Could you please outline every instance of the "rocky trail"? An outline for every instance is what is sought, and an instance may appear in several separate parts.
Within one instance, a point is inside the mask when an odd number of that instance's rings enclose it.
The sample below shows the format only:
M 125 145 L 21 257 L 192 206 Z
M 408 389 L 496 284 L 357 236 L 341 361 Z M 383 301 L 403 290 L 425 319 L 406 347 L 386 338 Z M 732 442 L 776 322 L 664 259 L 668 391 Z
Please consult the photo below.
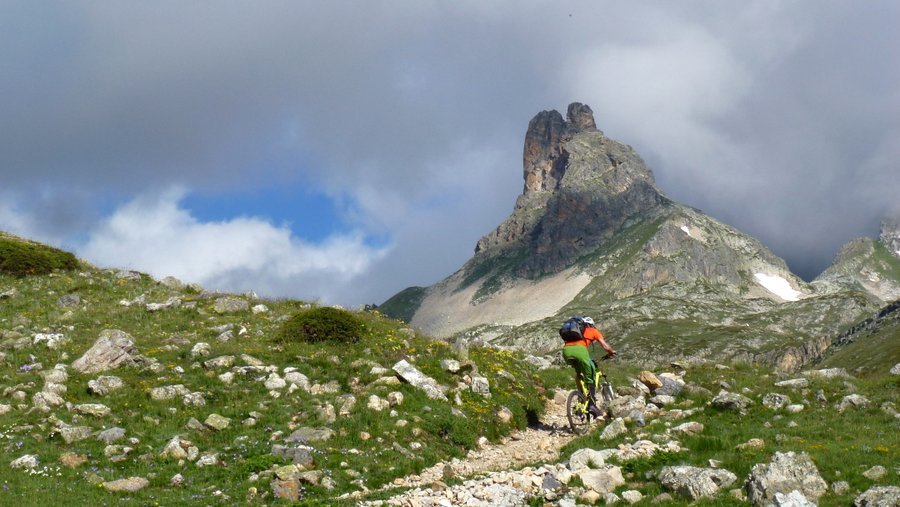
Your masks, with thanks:
M 388 505 L 444 505 L 440 503 L 427 502 L 426 498 L 447 487 L 446 481 L 456 478 L 469 478 L 487 474 L 511 474 L 527 465 L 537 463 L 553 463 L 558 460 L 561 449 L 577 436 L 569 430 L 565 405 L 567 391 L 558 391 L 553 399 L 549 401 L 544 412 L 537 423 L 514 433 L 495 444 L 486 442 L 477 449 L 471 450 L 464 459 L 454 459 L 448 462 L 442 462 L 425 469 L 421 473 L 397 479 L 380 490 L 415 488 L 408 492 L 394 497 L 388 501 Z M 418 488 L 428 488 L 424 492 Z M 368 505 L 378 505 L 377 501 Z

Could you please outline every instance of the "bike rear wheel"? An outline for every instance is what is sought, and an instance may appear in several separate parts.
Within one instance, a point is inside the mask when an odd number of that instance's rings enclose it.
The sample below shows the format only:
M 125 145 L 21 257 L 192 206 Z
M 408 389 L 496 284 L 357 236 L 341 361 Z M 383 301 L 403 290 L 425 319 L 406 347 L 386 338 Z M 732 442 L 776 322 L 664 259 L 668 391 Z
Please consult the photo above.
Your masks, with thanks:
M 584 396 L 578 390 L 574 390 L 569 393 L 566 405 L 566 409 L 567 417 L 571 431 L 576 434 L 580 435 L 586 433 L 590 427 L 591 417 L 586 408 Z

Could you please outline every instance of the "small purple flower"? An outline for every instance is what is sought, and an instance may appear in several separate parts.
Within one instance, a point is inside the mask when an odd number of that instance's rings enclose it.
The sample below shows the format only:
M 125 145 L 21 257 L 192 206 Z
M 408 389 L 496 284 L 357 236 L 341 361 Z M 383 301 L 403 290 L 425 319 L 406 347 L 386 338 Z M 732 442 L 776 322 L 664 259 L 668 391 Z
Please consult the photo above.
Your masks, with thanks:
M 30 372 L 33 367 L 33 365 L 31 364 L 25 364 L 27 365 L 23 365 L 18 369 L 22 372 Z

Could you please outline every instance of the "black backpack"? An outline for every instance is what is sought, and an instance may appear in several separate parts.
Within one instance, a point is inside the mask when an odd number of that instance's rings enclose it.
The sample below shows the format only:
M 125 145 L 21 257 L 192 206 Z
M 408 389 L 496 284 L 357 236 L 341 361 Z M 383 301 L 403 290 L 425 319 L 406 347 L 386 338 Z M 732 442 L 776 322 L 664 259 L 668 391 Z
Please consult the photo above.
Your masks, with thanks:
M 560 337 L 567 343 L 583 340 L 583 325 L 581 317 L 571 317 L 563 323 L 559 330 Z

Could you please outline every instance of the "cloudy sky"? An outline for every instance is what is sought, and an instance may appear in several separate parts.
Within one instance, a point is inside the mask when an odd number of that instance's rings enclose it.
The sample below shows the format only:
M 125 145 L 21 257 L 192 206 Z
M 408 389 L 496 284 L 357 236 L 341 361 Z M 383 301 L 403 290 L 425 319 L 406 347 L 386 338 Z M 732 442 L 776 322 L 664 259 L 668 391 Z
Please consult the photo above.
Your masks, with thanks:
M 508 215 L 522 187 L 522 143 L 529 118 L 543 109 L 564 110 L 574 100 L 591 105 L 601 131 L 635 147 L 653 169 L 660 187 L 670 196 L 758 237 L 808 280 L 830 263 L 841 244 L 858 236 L 877 236 L 880 219 L 900 209 L 900 3 L 891 0 L 862 2 L 832 0 L 692 1 L 358 1 L 38 2 L 0 2 L 0 229 L 68 248 L 93 264 L 174 276 L 212 288 L 351 305 L 381 301 L 408 285 L 428 285 L 457 270 L 472 254 L 475 243 Z

